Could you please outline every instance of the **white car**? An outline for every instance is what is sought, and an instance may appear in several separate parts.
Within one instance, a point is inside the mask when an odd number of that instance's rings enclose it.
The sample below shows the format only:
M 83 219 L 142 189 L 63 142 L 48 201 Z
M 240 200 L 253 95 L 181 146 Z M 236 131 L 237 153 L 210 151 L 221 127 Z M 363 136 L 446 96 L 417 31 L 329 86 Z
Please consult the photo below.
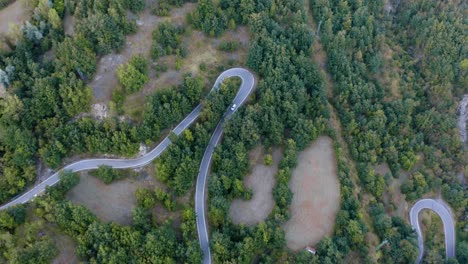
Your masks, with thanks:
M 237 105 L 235 104 L 233 104 L 230 109 L 232 110 L 230 111 L 234 111 L 236 109 Z

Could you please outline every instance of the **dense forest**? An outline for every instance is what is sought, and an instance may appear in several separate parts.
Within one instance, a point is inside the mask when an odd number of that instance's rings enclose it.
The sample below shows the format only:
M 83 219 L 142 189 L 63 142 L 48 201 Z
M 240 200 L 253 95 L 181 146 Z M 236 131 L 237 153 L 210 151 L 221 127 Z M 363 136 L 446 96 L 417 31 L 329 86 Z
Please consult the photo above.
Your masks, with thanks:
M 195 9 L 186 16 L 188 25 L 180 26 L 165 20 L 153 29 L 150 57 L 135 56 L 116 70 L 119 83 L 112 95 L 112 104 L 118 114 L 122 114 L 126 96 L 138 93 L 149 80 L 148 73 L 152 63 L 162 57 L 173 55 L 180 61 L 188 55 L 182 35 L 197 29 L 210 38 L 217 38 L 240 26 L 248 27 L 250 38 L 246 66 L 258 75 L 258 85 L 250 101 L 225 123 L 223 139 L 214 156 L 208 185 L 209 199 L 207 208 L 210 231 L 212 259 L 214 263 L 341 263 L 352 258 L 363 263 L 412 263 L 418 254 L 416 236 L 406 219 L 390 214 L 383 197 L 392 179 L 404 178 L 401 191 L 409 203 L 428 194 L 441 194 L 454 210 L 457 222 L 457 257 L 459 264 L 468 262 L 468 237 L 466 233 L 468 194 L 457 175 L 466 171 L 467 157 L 456 131 L 457 98 L 466 92 L 468 74 L 466 25 L 463 1 L 429 1 L 258 0 L 164 0 L 150 7 L 155 15 L 168 16 L 172 8 L 196 1 Z M 101 222 L 89 209 L 65 200 L 65 193 L 80 182 L 76 174 L 64 172 L 61 182 L 30 203 L 0 212 L 0 262 L 21 263 L 49 263 L 58 253 L 59 248 L 53 240 L 53 233 L 67 234 L 77 242 L 76 254 L 83 260 L 92 263 L 201 263 L 202 256 L 197 237 L 193 202 L 181 206 L 175 199 L 192 192 L 202 156 L 214 128 L 237 91 L 239 80 L 233 79 L 223 83 L 221 89 L 206 96 L 207 84 L 202 77 L 185 74 L 181 84 L 149 94 L 140 121 L 124 120 L 114 117 L 98 120 L 82 114 L 90 110 L 92 92 L 88 84 L 96 72 L 99 57 L 124 48 L 126 37 L 139 29 L 129 13 L 137 14 L 145 9 L 146 0 L 32 0 L 33 17 L 5 39 L 9 49 L 0 52 L 0 82 L 7 92 L 0 100 L 0 203 L 4 203 L 36 182 L 38 162 L 56 170 L 64 165 L 64 159 L 76 155 L 96 155 L 109 154 L 130 157 L 137 153 L 140 143 L 153 144 L 201 101 L 202 111 L 196 123 L 179 136 L 169 135 L 173 143 L 153 164 L 157 180 L 165 184 L 167 189 L 139 189 L 134 193 L 138 205 L 132 212 L 132 226 Z M 313 255 L 304 250 L 296 252 L 287 249 L 283 225 L 290 217 L 290 205 L 293 195 L 288 185 L 297 162 L 297 154 L 323 133 L 334 140 L 341 199 L 333 234 L 316 244 L 317 254 Z M 273 210 L 265 221 L 250 227 L 234 224 L 229 216 L 229 206 L 234 198 L 250 199 L 252 193 L 242 183 L 249 170 L 248 152 L 258 145 L 282 147 L 284 156 L 280 163 L 273 192 L 275 203 Z M 315 51 L 311 46 L 317 41 L 324 45 L 327 57 L 326 71 L 330 74 L 333 88 L 328 99 L 325 78 L 312 58 Z M 181 222 L 155 223 L 149 211 L 159 202 L 169 211 L 181 211 Z M 102 167 L 90 173 L 108 184 L 128 176 L 131 172 Z M 65 35 L 63 25 L 65 13 L 75 17 L 74 36 Z M 377 254 L 368 237 L 371 233 L 388 242 Z M 236 41 L 224 41 L 218 48 L 229 53 L 239 48 Z M 343 129 L 339 133 L 330 123 L 332 112 L 336 112 Z M 424 262 L 435 263 L 443 259 L 443 253 L 431 252 Z M 375 167 L 387 163 L 390 169 L 387 175 L 376 173 Z M 1 8 L 11 1 L 0 1 Z M 319 26 L 309 23 L 311 17 Z

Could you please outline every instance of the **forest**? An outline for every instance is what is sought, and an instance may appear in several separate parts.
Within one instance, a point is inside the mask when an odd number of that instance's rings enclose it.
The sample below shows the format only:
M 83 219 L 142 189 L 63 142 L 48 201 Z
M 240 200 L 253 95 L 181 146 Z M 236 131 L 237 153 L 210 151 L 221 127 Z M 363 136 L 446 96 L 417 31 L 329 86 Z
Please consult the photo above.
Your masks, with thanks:
M 456 100 L 466 92 L 468 76 L 466 22 L 463 17 L 462 1 L 426 1 L 262 0 L 163 0 L 149 7 L 156 16 L 168 16 L 171 10 L 188 2 L 196 2 L 195 8 L 186 16 L 187 26 L 176 25 L 167 20 L 158 24 L 152 31 L 150 57 L 136 56 L 118 67 L 116 73 L 119 83 L 112 96 L 113 107 L 121 116 L 126 97 L 140 92 L 149 79 L 152 63 L 162 57 L 174 55 L 181 61 L 188 55 L 182 36 L 187 32 L 198 31 L 210 38 L 216 39 L 239 27 L 248 27 L 250 41 L 245 65 L 259 77 L 255 95 L 225 123 L 223 139 L 214 156 L 208 186 L 207 214 L 209 223 L 212 259 L 214 263 L 342 263 L 352 258 L 362 263 L 412 263 L 418 254 L 417 239 L 407 220 L 390 213 L 384 197 L 390 186 L 388 182 L 405 177 L 400 189 L 409 203 L 427 195 L 440 193 L 454 210 L 457 224 L 457 257 L 449 263 L 468 263 L 467 220 L 468 191 L 457 176 L 461 172 L 466 173 L 467 156 L 456 130 Z M 38 163 L 58 170 L 70 156 L 109 154 L 124 157 L 134 157 L 141 143 L 154 144 L 201 102 L 202 111 L 197 122 L 179 136 L 169 135 L 173 144 L 153 163 L 156 179 L 168 188 L 139 189 L 134 193 L 138 206 L 132 210 L 132 224 L 128 226 L 103 222 L 86 207 L 72 203 L 65 198 L 67 192 L 79 183 L 78 175 L 68 172 L 61 174 L 61 182 L 30 203 L 0 211 L 0 262 L 19 263 L 50 263 L 61 249 L 54 241 L 54 234 L 65 234 L 77 242 L 76 254 L 81 260 L 92 263 L 200 263 L 202 258 L 196 231 L 193 201 L 186 205 L 177 204 L 176 199 L 193 192 L 200 162 L 212 132 L 237 91 L 239 80 L 233 79 L 223 83 L 219 91 L 205 95 L 212 83 L 196 75 L 184 74 L 181 84 L 158 90 L 147 96 L 147 101 L 140 121 L 124 120 L 114 117 L 98 120 L 82 114 L 90 111 L 93 94 L 88 84 L 96 73 L 98 60 L 104 55 L 122 50 L 128 37 L 139 29 L 133 15 L 145 10 L 146 0 L 32 0 L 33 17 L 5 39 L 9 49 L 0 51 L 0 84 L 8 91 L 0 100 L 0 204 L 4 203 L 36 183 Z M 293 195 L 288 185 L 297 162 L 297 155 L 320 135 L 328 135 L 334 142 L 341 199 L 333 233 L 316 244 L 317 254 L 313 255 L 304 250 L 293 252 L 286 247 L 283 225 L 290 217 L 290 205 Z M 235 198 L 249 199 L 253 193 L 243 185 L 244 176 L 250 171 L 248 153 L 258 145 L 282 147 L 284 156 L 280 163 L 273 192 L 275 206 L 266 220 L 251 227 L 234 224 L 229 216 L 229 206 Z M 180 224 L 170 220 L 156 224 L 150 212 L 157 203 L 170 211 L 181 211 Z M 90 173 L 108 185 L 133 173 L 101 167 Z M 322 44 L 326 54 L 326 69 L 334 86 L 328 91 L 326 79 L 313 58 L 315 41 Z M 67 13 L 75 17 L 74 36 L 64 35 L 63 20 Z M 218 49 L 227 53 L 237 50 L 240 44 L 235 41 L 222 41 Z M 370 234 L 375 234 L 379 242 L 388 241 L 377 253 L 370 239 Z M 444 257 L 443 252 L 433 252 L 424 262 L 436 263 Z M 377 174 L 375 167 L 385 162 L 391 171 L 386 175 Z M 330 123 L 335 111 L 343 131 L 337 131 Z M 386 73 L 398 82 L 395 88 L 385 79 Z M 12 1 L 0 1 L 1 8 Z

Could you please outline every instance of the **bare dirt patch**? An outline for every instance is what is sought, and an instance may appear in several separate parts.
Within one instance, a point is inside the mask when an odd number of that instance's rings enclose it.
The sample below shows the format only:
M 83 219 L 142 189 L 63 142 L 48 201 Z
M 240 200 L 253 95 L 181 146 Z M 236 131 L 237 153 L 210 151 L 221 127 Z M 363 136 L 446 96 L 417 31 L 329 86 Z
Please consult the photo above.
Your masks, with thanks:
M 323 236 L 332 234 L 335 218 L 339 208 L 340 198 L 340 187 L 337 175 L 337 166 L 332 141 L 329 137 L 321 136 L 302 152 L 298 155 L 298 165 L 293 174 L 289 186 L 294 194 L 291 205 L 291 218 L 284 226 L 288 248 L 295 250 L 302 249 L 308 245 L 314 245 L 320 241 Z
M 22 23 L 28 19 L 30 15 L 30 11 L 24 6 L 20 0 L 17 0 L 8 6 L 0 10 L 0 50 L 9 50 L 8 44 L 7 46 L 5 39 L 8 34 L 12 29 L 12 27 L 19 27 Z
M 56 246 L 59 251 L 59 255 L 54 259 L 52 263 L 55 264 L 75 264 L 80 263 L 75 253 L 75 248 L 77 247 L 76 242 L 73 241 L 69 236 L 63 235 L 55 235 L 54 238 Z
M 402 97 L 400 90 L 400 86 L 402 71 L 398 61 L 393 58 L 395 53 L 397 53 L 401 48 L 396 45 L 392 47 L 385 43 L 382 48 L 383 69 L 378 72 L 376 76 L 381 82 L 384 87 L 388 87 L 389 90 L 385 99 L 387 101 L 398 99 Z
M 75 20 L 74 16 L 69 15 L 71 14 L 66 13 L 63 20 L 64 32 L 66 35 L 73 36 L 74 34 L 74 30 Z
M 247 201 L 240 199 L 235 199 L 232 203 L 230 209 L 230 217 L 235 224 L 243 224 L 250 226 L 259 223 L 260 221 L 265 220 L 273 208 L 274 204 L 274 198 L 272 192 L 275 182 L 275 175 L 278 170 L 278 165 L 282 157 L 281 149 L 277 148 L 272 152 L 273 162 L 271 166 L 264 165 L 264 158 L 265 154 L 262 147 L 258 147 L 250 153 L 251 166 L 253 166 L 252 173 L 244 178 L 244 183 L 248 188 L 252 189 L 253 195 L 251 200 Z
M 89 209 L 101 219 L 104 221 L 113 221 L 123 225 L 127 225 L 131 224 L 132 218 L 131 210 L 136 206 L 136 201 L 134 194 L 137 188 L 147 187 L 152 188 L 157 184 L 146 172 L 142 172 L 138 178 L 127 178 L 107 185 L 98 179 L 88 174 L 88 172 L 81 172 L 80 179 L 80 183 L 67 193 L 67 198 L 73 202 L 87 207 Z
M 127 37 L 126 44 L 121 52 L 117 53 L 112 53 L 102 57 L 98 63 L 97 72 L 93 80 L 89 84 L 93 91 L 94 99 L 95 102 L 107 102 L 110 98 L 113 90 L 118 84 L 118 80 L 115 72 L 118 66 L 119 65 L 127 62 L 133 55 L 142 54 L 146 57 L 149 57 L 149 53 L 151 48 L 152 34 L 158 23 L 167 19 L 168 18 L 159 17 L 152 15 L 150 8 L 146 8 L 139 16 L 137 20 L 137 24 L 138 28 L 136 33 Z M 179 24 L 185 19 L 185 15 L 193 9 L 195 5 L 190 3 L 178 8 L 172 10 L 170 15 L 171 19 L 174 23 Z M 147 7 L 151 6 L 152 0 L 147 0 Z M 150 82 L 145 86 L 151 86 Z
M 140 92 L 128 96 L 124 104 L 124 112 L 133 119 L 137 120 L 145 105 L 147 96 L 159 89 L 181 84 L 183 79 L 184 74 L 189 73 L 203 77 L 207 82 L 207 76 L 210 71 L 216 71 L 219 66 L 225 66 L 231 62 L 234 65 L 243 65 L 247 57 L 249 38 L 249 33 L 246 27 L 239 27 L 235 30 L 225 32 L 220 38 L 212 38 L 208 37 L 200 31 L 191 29 L 188 32 L 183 38 L 183 42 L 187 49 L 188 53 L 187 57 L 183 58 L 182 66 L 180 70 L 175 70 L 176 55 L 162 57 L 153 63 L 150 72 L 150 81 L 144 86 Z M 238 50 L 233 52 L 223 52 L 218 50 L 218 47 L 222 41 L 235 41 L 240 43 Z M 168 66 L 168 71 L 161 73 L 156 73 L 154 66 L 161 64 Z M 180 9 L 176 9 L 172 12 L 184 13 L 188 13 L 187 9 L 193 8 L 193 6 L 188 4 Z M 170 20 L 176 24 L 181 22 L 171 16 Z M 205 64 L 207 71 L 201 71 L 199 66 Z M 211 88 L 211 83 L 206 86 Z M 220 73 L 217 71 L 215 77 Z
M 0 10 L 0 35 L 5 35 L 9 30 L 12 25 L 16 25 L 21 24 L 28 19 L 29 15 L 26 8 L 23 7 L 22 2 L 23 1 L 18 0 L 3 9 Z

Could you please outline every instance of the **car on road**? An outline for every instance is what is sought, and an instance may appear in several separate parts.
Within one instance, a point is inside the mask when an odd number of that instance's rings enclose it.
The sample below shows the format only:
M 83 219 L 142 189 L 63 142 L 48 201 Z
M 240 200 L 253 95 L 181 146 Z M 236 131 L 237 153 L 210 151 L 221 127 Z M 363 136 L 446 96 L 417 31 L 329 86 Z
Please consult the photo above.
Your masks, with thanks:
M 233 104 L 230 109 L 232 110 L 230 111 L 234 111 L 236 109 L 237 105 L 235 104 Z

